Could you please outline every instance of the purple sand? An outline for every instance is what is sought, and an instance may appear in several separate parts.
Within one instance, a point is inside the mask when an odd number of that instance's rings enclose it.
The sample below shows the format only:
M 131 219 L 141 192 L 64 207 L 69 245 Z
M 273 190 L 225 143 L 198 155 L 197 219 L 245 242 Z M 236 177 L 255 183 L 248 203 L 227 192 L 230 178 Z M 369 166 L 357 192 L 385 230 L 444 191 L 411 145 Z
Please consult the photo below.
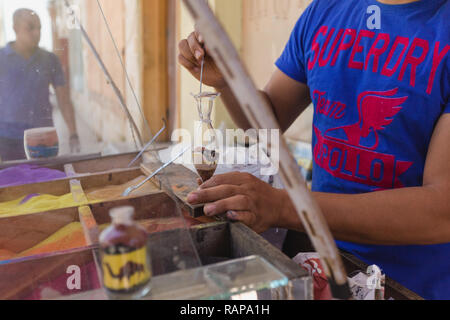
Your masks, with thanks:
M 58 179 L 66 178 L 66 174 L 58 170 L 43 168 L 37 166 L 29 165 L 22 165 L 14 167 L 8 168 L 0 171 L 0 187 L 7 187 L 27 184 L 50 181 Z

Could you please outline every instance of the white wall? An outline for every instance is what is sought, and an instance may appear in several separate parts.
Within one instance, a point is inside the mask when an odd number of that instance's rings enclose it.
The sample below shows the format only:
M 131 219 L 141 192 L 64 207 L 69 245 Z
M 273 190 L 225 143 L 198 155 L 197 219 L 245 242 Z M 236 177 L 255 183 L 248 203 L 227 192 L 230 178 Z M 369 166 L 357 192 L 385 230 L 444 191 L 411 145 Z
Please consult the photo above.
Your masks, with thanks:
M 35 11 L 40 17 L 42 26 L 42 30 L 41 41 L 40 46 L 50 51 L 53 49 L 51 29 L 51 22 L 47 7 L 48 0 L 0 0 L 0 11 L 3 11 L 3 25 L 0 25 L 0 27 L 4 32 L 5 39 L 3 43 L 0 43 L 0 46 L 4 46 L 8 42 L 15 40 L 15 36 L 14 31 L 12 26 L 13 24 L 13 14 L 17 9 L 22 8 L 28 8 Z M 1 41 L 1 35 L 0 38 Z

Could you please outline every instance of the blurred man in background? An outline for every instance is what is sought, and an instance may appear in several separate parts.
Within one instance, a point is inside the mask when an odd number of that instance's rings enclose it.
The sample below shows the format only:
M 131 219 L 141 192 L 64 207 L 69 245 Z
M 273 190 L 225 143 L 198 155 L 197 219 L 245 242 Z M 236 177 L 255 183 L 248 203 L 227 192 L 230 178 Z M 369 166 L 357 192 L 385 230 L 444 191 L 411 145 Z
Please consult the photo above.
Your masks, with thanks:
M 33 11 L 28 9 L 18 9 L 13 15 L 13 27 L 16 34 L 16 40 L 0 50 L 0 155 L 1 161 L 9 161 L 25 159 L 24 144 L 23 138 L 25 130 L 33 128 L 54 126 L 52 118 L 52 106 L 50 102 L 50 84 L 54 89 L 58 104 L 70 133 L 70 146 L 71 152 L 79 152 L 79 140 L 76 129 L 74 109 L 70 98 L 70 94 L 60 62 L 56 55 L 39 48 L 41 36 L 41 24 L 39 16 Z

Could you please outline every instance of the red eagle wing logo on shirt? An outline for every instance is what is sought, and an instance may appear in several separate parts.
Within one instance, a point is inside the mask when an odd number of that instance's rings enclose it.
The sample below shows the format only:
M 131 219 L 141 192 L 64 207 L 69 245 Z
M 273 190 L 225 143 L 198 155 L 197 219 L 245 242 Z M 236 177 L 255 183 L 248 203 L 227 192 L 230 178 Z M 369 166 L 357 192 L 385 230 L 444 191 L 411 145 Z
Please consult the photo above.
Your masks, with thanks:
M 316 163 L 321 167 L 336 177 L 385 189 L 403 187 L 398 177 L 411 167 L 412 162 L 397 161 L 393 155 L 377 153 L 380 142 L 379 132 L 384 130 L 392 123 L 399 112 L 403 109 L 402 105 L 407 101 L 409 97 L 395 97 L 398 92 L 398 88 L 392 90 L 381 92 L 367 91 L 360 94 L 358 100 L 359 122 L 351 125 L 329 129 L 323 134 L 314 126 L 314 130 L 318 141 L 314 148 L 314 155 Z M 374 135 L 375 141 L 371 147 L 363 145 L 362 140 L 370 136 Z M 346 140 L 331 136 L 330 133 L 339 131 L 346 136 Z
M 378 131 L 384 130 L 389 125 L 393 122 L 394 118 L 402 109 L 401 105 L 407 101 L 408 97 L 398 98 L 391 98 L 398 93 L 398 89 L 394 89 L 386 92 L 372 92 L 368 91 L 359 95 L 358 102 L 358 107 L 360 118 L 358 123 L 351 125 L 328 130 L 325 134 L 337 130 L 344 130 L 349 140 L 345 141 L 338 139 L 335 140 L 346 142 L 351 145 L 365 148 L 360 143 L 361 138 L 367 138 L 372 131 L 375 135 L 376 139 L 376 144 L 368 149 L 376 150 L 379 144 L 379 138 Z

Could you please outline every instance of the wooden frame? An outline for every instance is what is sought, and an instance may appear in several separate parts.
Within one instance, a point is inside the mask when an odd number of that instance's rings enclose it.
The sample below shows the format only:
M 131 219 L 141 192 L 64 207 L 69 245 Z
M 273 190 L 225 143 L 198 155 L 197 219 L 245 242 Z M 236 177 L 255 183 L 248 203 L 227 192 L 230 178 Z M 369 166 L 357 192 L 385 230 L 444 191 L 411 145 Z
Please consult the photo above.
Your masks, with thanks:
M 169 89 L 168 66 L 168 41 L 167 37 L 168 9 L 169 5 L 167 0 L 157 0 L 147 1 L 145 0 L 141 2 L 143 27 L 142 33 L 143 51 L 143 112 L 150 126 L 152 134 L 158 132 L 162 125 L 162 118 L 167 119 L 169 114 Z M 169 135 L 167 130 L 160 136 L 159 141 L 169 141 Z
M 280 129 L 276 119 L 269 105 L 259 93 L 243 65 L 237 52 L 230 39 L 206 2 L 202 0 L 183 0 L 183 1 L 194 20 L 198 29 L 208 45 L 209 50 L 241 106 L 242 110 L 254 128 L 259 129 Z M 284 138 L 280 138 L 280 159 L 271 159 L 279 162 L 280 168 L 280 176 L 303 224 L 316 249 L 320 255 L 325 273 L 328 278 L 335 298 L 344 299 L 349 299 L 351 295 L 348 285 L 345 269 L 334 240 L 319 207 L 310 194 L 298 168 L 297 164 L 289 150 Z
M 188 195 L 199 187 L 196 182 L 199 176 L 182 165 L 172 164 L 164 170 L 165 179 L 157 176 L 152 179 L 152 182 L 161 189 L 163 184 L 169 184 L 172 192 L 180 201 L 184 208 L 186 208 L 191 216 L 195 218 L 200 217 L 204 215 L 203 211 L 204 205 L 190 205 L 187 200 Z M 160 167 L 160 164 L 156 163 L 143 163 L 140 168 L 145 174 L 150 175 Z

